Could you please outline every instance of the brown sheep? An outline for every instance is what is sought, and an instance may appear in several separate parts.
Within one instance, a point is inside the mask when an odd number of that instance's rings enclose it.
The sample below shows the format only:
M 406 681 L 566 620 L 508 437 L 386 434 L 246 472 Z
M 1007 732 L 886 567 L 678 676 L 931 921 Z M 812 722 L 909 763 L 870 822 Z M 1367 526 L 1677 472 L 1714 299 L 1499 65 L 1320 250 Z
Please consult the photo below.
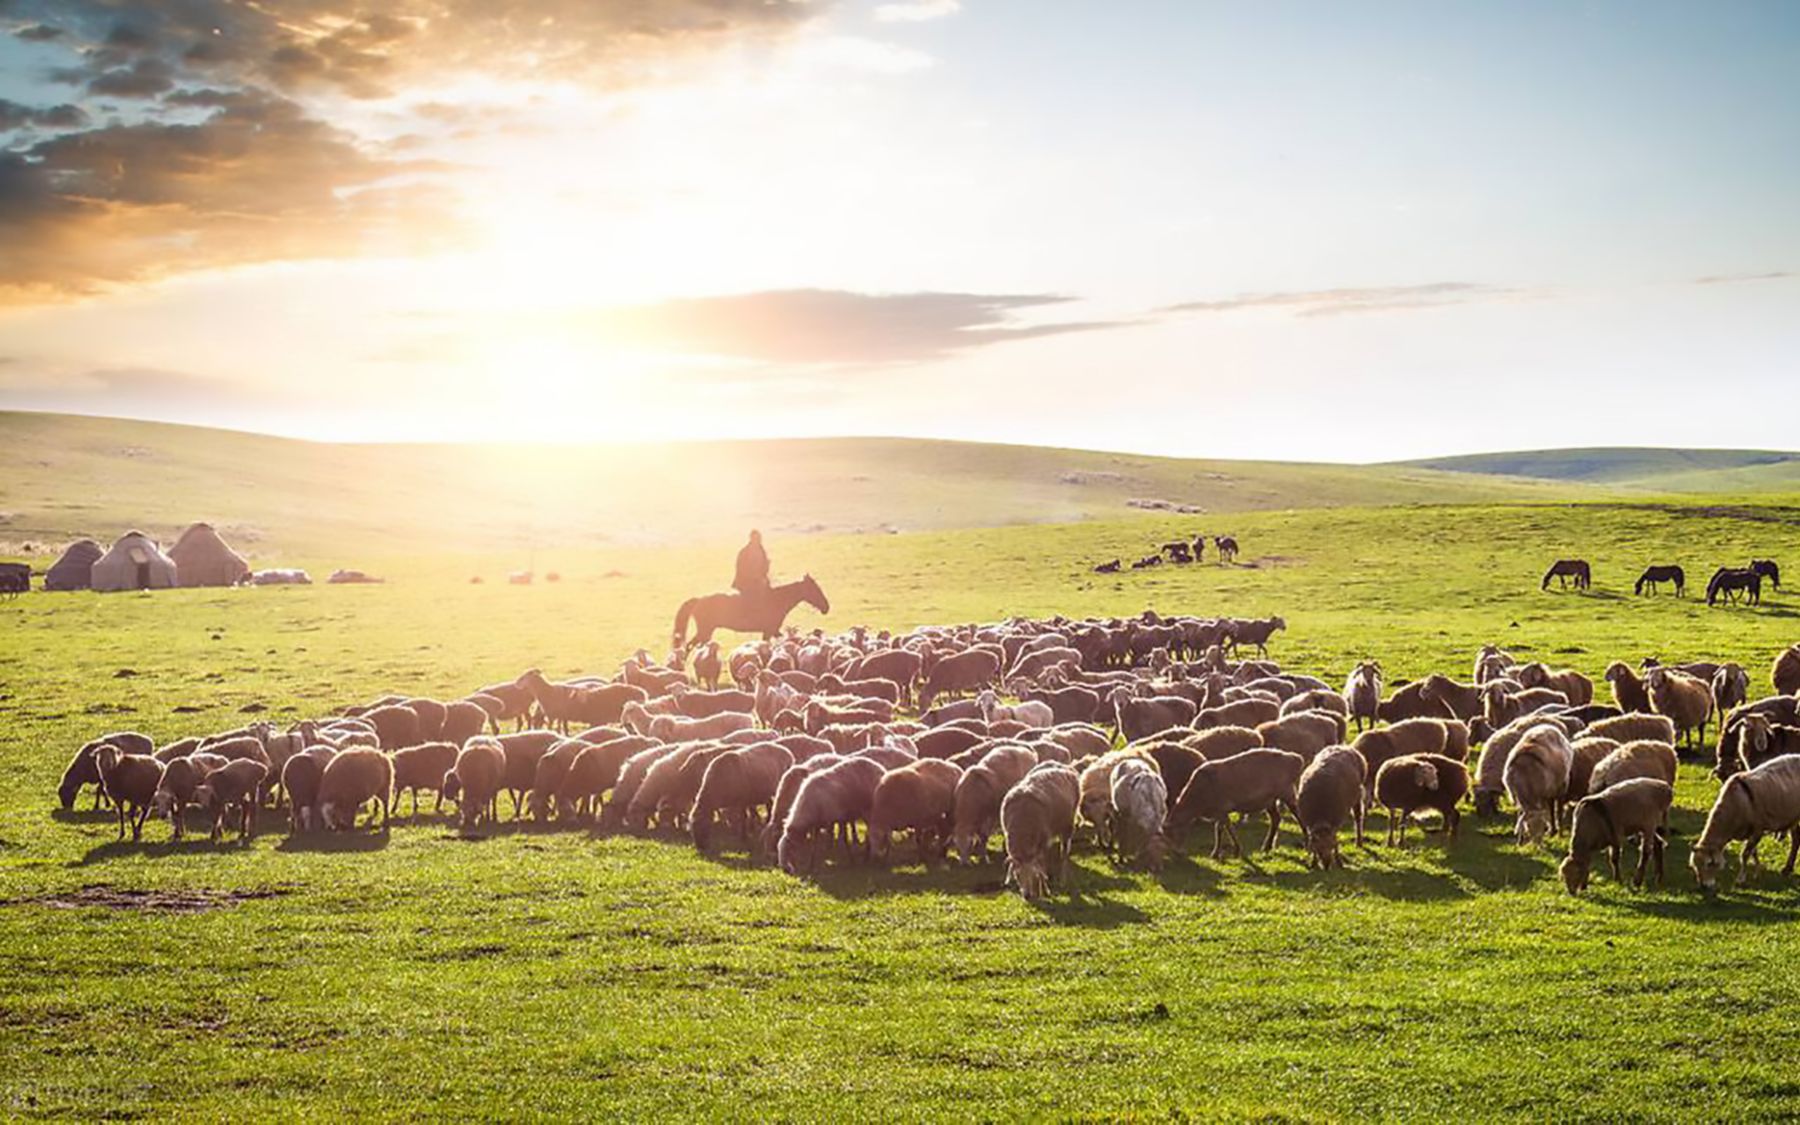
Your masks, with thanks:
M 469 739 L 460 752 L 450 775 L 446 777 L 441 792 L 458 800 L 461 827 L 464 832 L 472 831 L 485 822 L 491 825 L 497 821 L 497 798 L 505 784 L 508 767 L 506 751 L 498 739 L 485 736 Z
M 776 853 L 780 835 L 802 784 L 813 774 L 845 760 L 844 756 L 829 752 L 797 762 L 782 775 L 770 812 L 770 816 L 759 839 L 760 851 L 764 857 L 773 857 Z
M 1795 830 L 1800 821 L 1800 755 L 1784 755 L 1732 776 L 1723 783 L 1700 837 L 1690 852 L 1689 866 L 1703 892 L 1709 896 L 1716 892 L 1718 877 L 1726 865 L 1725 848 L 1733 841 L 1744 840 L 1739 869 L 1740 881 L 1748 877 L 1749 871 L 1757 862 L 1756 852 L 1764 834 L 1790 832 L 1790 852 L 1783 874 L 1792 875 L 1800 848 L 1800 831 Z
M 1227 726 L 1253 727 L 1278 719 L 1280 712 L 1280 704 L 1263 699 L 1249 698 L 1227 703 L 1200 711 L 1194 718 L 1191 724 L 1195 729 L 1206 730 Z
M 412 801 L 411 814 L 414 819 L 418 814 L 418 794 L 421 789 L 433 792 L 436 796 L 433 813 L 441 811 L 443 797 L 442 790 L 444 778 L 454 767 L 459 751 L 458 745 L 445 741 L 431 741 L 396 751 L 392 756 L 394 795 L 396 802 L 402 793 L 410 792 Z
M 167 818 L 170 822 L 174 841 L 184 837 L 186 811 L 204 778 L 204 768 L 190 757 L 182 757 L 168 763 L 163 769 L 162 776 L 152 799 L 153 815 Z
M 704 853 L 712 843 L 716 820 L 721 820 L 746 844 L 757 829 L 757 809 L 767 805 L 772 812 L 781 779 L 794 764 L 793 755 L 778 743 L 767 742 L 723 752 L 709 763 L 688 815 L 689 828 L 696 847 Z
M 1568 789 L 1573 763 L 1571 743 L 1561 728 L 1550 724 L 1541 724 L 1527 731 L 1510 752 L 1503 769 L 1503 783 L 1507 794 L 1519 811 L 1516 823 L 1516 838 L 1519 846 L 1529 846 L 1548 834 L 1554 834 L 1560 819 L 1558 811 Z
M 718 691 L 723 670 L 720 645 L 714 640 L 698 646 L 694 653 L 692 663 L 692 672 L 696 681 L 708 691 Z
M 326 766 L 321 779 L 317 801 L 322 824 L 328 831 L 347 831 L 355 829 L 357 815 L 366 803 L 373 801 L 380 806 L 382 831 L 387 829 L 393 786 L 393 763 L 385 753 L 365 748 L 353 748 L 337 754 Z
M 1212 728 L 1182 737 L 1179 744 L 1199 754 L 1207 760 L 1216 760 L 1232 756 L 1247 750 L 1263 746 L 1261 736 L 1256 729 L 1234 725 L 1225 725 Z M 1180 789 L 1171 784 L 1171 792 L 1179 794 Z
M 1381 722 L 1392 723 L 1415 717 L 1453 717 L 1449 709 L 1443 703 L 1427 700 L 1423 696 L 1423 682 L 1415 682 L 1401 687 L 1378 707 L 1377 716 Z
M 205 811 L 212 823 L 210 838 L 216 844 L 223 839 L 227 816 L 235 812 L 240 843 L 254 836 L 258 793 L 267 776 L 267 766 L 262 762 L 247 758 L 229 760 L 225 765 L 209 773 L 195 792 L 195 803 Z
M 498 740 L 504 754 L 506 766 L 502 785 L 512 798 L 514 820 L 519 819 L 522 814 L 524 798 L 535 782 L 538 761 L 554 746 L 563 740 L 556 732 L 543 730 L 529 730 L 501 736 Z
M 752 693 L 731 689 L 714 691 L 686 691 L 675 697 L 678 712 L 689 718 L 702 719 L 729 712 L 751 713 L 755 699 Z
M 1660 826 L 1665 822 L 1674 797 L 1674 787 L 1658 778 L 1634 778 L 1613 784 L 1579 801 L 1573 814 L 1569 855 L 1558 868 L 1568 891 L 1573 894 L 1586 889 L 1593 852 L 1606 850 L 1613 879 L 1621 881 L 1620 853 L 1626 839 L 1635 836 L 1639 842 L 1639 860 L 1633 882 L 1634 889 L 1643 887 L 1647 868 L 1654 862 L 1658 886 L 1664 882 L 1664 843 Z
M 650 696 L 644 687 L 628 683 L 550 683 L 538 669 L 530 669 L 520 675 L 517 685 L 530 693 L 549 724 L 566 733 L 572 724 L 587 726 L 619 722 L 626 704 L 643 702 Z M 685 684 L 685 677 L 675 672 L 676 680 Z
M 1779 696 L 1790 696 L 1800 692 L 1800 644 L 1795 644 L 1782 651 L 1775 659 L 1771 668 L 1771 680 L 1775 694 Z
M 1388 811 L 1388 845 L 1403 847 L 1406 826 L 1416 811 L 1435 810 L 1442 816 L 1448 841 L 1455 841 L 1460 818 L 1458 804 L 1468 789 L 1469 777 L 1467 767 L 1454 759 L 1436 754 L 1419 754 L 1387 759 L 1378 770 L 1373 788 L 1376 801 Z
M 1066 881 L 1079 784 L 1077 776 L 1070 767 L 1056 763 L 1046 763 L 1036 767 L 1005 795 L 999 815 L 1004 834 L 1007 859 L 1007 882 L 1017 886 L 1025 899 L 1032 902 L 1049 892 L 1053 870 L 1058 881 Z
M 918 695 L 919 709 L 924 710 L 930 708 L 934 699 L 945 694 L 969 694 L 991 686 L 997 679 L 1001 671 L 1002 655 L 993 649 L 977 648 L 943 657 L 933 665 Z
M 680 790 L 683 769 L 694 757 L 703 757 L 707 762 L 726 751 L 725 747 L 709 742 L 683 743 L 651 764 L 626 805 L 621 826 L 628 830 L 647 831 L 654 825 L 661 828 L 680 827 L 662 815 L 666 798 L 670 798 Z M 690 790 L 686 803 L 679 803 L 679 812 L 674 819 L 683 819 L 691 807 L 693 794 Z M 696 790 L 705 773 L 702 765 L 700 777 L 694 782 Z
M 94 762 L 102 791 L 117 809 L 118 838 L 123 840 L 129 820 L 133 841 L 141 840 L 142 826 L 153 809 L 155 796 L 165 767 L 148 754 L 126 753 L 110 741 L 98 747 L 94 753 Z
M 1554 670 L 1540 662 L 1532 662 L 1514 669 L 1512 676 L 1527 688 L 1547 688 L 1558 692 L 1564 696 L 1570 705 L 1578 707 L 1585 706 L 1593 701 L 1593 683 L 1588 677 L 1573 669 Z
M 569 771 L 578 755 L 589 746 L 579 739 L 565 739 L 555 744 L 538 759 L 526 805 L 530 816 L 539 823 L 547 823 L 557 808 L 556 798 Z
M 633 756 L 660 744 L 645 736 L 626 735 L 600 744 L 588 744 L 577 755 L 563 778 L 556 797 L 556 816 L 563 820 L 591 819 L 600 807 L 604 794 L 618 783 L 624 764 Z
M 1678 739 L 1685 735 L 1690 746 L 1698 739 L 1703 740 L 1707 723 L 1712 715 L 1713 701 L 1710 684 L 1695 677 L 1668 668 L 1659 667 L 1650 669 L 1646 676 L 1652 711 L 1668 718 L 1674 723 Z
M 1648 713 L 1650 709 L 1647 687 L 1636 671 L 1622 661 L 1614 661 L 1606 667 L 1604 678 L 1610 686 L 1613 699 L 1621 711 L 1627 713 Z
M 448 711 L 446 703 L 418 696 L 404 700 L 404 705 L 414 712 L 419 722 L 419 736 L 422 741 L 436 741 L 441 739 L 443 727 Z
M 392 704 L 371 709 L 359 717 L 373 726 L 377 734 L 381 749 L 390 751 L 418 744 L 423 741 L 419 715 L 411 708 L 403 704 Z
M 1640 714 L 1628 714 L 1599 720 L 1588 725 L 1582 733 L 1588 736 L 1610 738 L 1621 743 L 1643 740 L 1652 740 L 1665 742 L 1673 746 L 1676 734 L 1673 722 L 1665 716 L 1644 713 Z
M 1296 817 L 1305 836 L 1309 866 L 1324 870 L 1343 866 L 1339 842 L 1339 831 L 1346 822 L 1354 824 L 1356 843 L 1360 846 L 1364 841 L 1366 762 L 1361 754 L 1347 746 L 1334 746 L 1321 751 L 1303 771 L 1297 783 L 1295 805 Z
M 1022 746 L 1004 745 L 991 750 L 960 779 L 955 792 L 953 837 L 961 863 L 969 864 L 972 854 L 984 863 L 989 859 L 987 841 L 998 825 L 1001 804 L 1008 790 L 1039 763 L 1034 752 Z
M 877 784 L 886 772 L 878 762 L 867 758 L 851 757 L 809 775 L 801 784 L 777 842 L 777 860 L 782 869 L 791 875 L 816 866 L 822 849 L 818 846 L 821 835 L 836 830 L 842 833 L 846 844 L 855 844 L 854 822 L 868 818 Z
M 318 790 L 326 764 L 339 752 L 326 744 L 313 746 L 289 759 L 283 769 L 282 786 L 287 795 L 289 804 L 290 832 L 297 833 L 311 830 L 316 819 Z
M 1129 742 L 1138 740 L 1162 731 L 1189 726 L 1193 721 L 1198 709 L 1192 701 L 1176 696 L 1136 697 L 1124 688 L 1113 690 L 1107 699 L 1112 708 L 1116 728 L 1124 739 Z
M 1456 732 L 1461 731 L 1460 745 L 1464 756 L 1467 751 L 1467 728 L 1453 719 L 1414 718 L 1400 721 L 1384 728 L 1377 728 L 1358 735 L 1352 746 L 1364 759 L 1366 784 L 1372 793 L 1374 780 L 1384 762 L 1397 757 L 1425 754 L 1443 754 L 1446 748 L 1456 748 L 1459 744 Z
M 947 761 L 925 758 L 887 772 L 876 785 L 868 818 L 868 838 L 874 860 L 887 862 L 894 832 L 912 830 L 920 862 L 928 866 L 944 858 L 950 845 L 955 813 L 955 794 L 963 772 Z
M 482 734 L 488 722 L 488 713 L 469 698 L 448 703 L 439 734 L 439 740 L 449 743 L 459 748 L 470 738 Z
M 1500 728 L 1522 716 L 1535 713 L 1547 707 L 1560 707 L 1568 705 L 1568 699 L 1561 692 L 1545 687 L 1511 690 L 1505 681 L 1491 683 L 1483 687 L 1484 717 L 1491 726 Z
M 1675 783 L 1678 767 L 1677 757 L 1672 747 L 1664 743 L 1651 740 L 1641 740 L 1620 745 L 1594 766 L 1589 781 L 1588 792 L 1596 792 L 1632 778 L 1647 777 L 1658 779 L 1671 785 Z
M 1590 782 L 1596 765 L 1619 747 L 1619 743 L 1609 738 L 1593 736 L 1584 736 L 1571 742 L 1572 761 L 1568 785 L 1563 798 L 1565 805 L 1571 805 L 1596 789 Z
M 1232 812 L 1244 816 L 1262 810 L 1268 815 L 1269 827 L 1262 850 L 1273 850 L 1278 837 L 1282 806 L 1293 810 L 1296 785 L 1306 763 L 1298 754 L 1260 747 L 1221 760 L 1211 760 L 1196 769 L 1170 809 L 1169 825 L 1179 828 L 1198 821 L 1211 821 L 1215 830 L 1211 858 L 1223 858 L 1226 838 L 1239 856 L 1243 849 L 1231 821 Z
M 1729 662 L 1722 665 L 1712 678 L 1711 685 L 1714 702 L 1714 714 L 1727 717 L 1732 711 L 1746 702 L 1749 684 L 1749 674 L 1738 664 Z
M 1075 722 L 1088 723 L 1095 721 L 1101 712 L 1102 700 L 1099 692 L 1077 685 L 1071 685 L 1055 688 L 1028 688 L 1019 693 L 1019 699 L 1041 702 L 1050 707 L 1055 721 L 1059 724 Z
M 1261 724 L 1256 728 L 1264 746 L 1292 751 L 1309 762 L 1327 747 L 1337 743 L 1342 732 L 1336 717 L 1312 712 L 1303 712 Z
M 1484 709 L 1481 685 L 1461 684 L 1441 674 L 1433 673 L 1420 681 L 1420 697 L 1422 702 L 1435 705 L 1455 718 L 1466 722 L 1483 715 Z
M 652 719 L 646 733 L 667 742 L 713 740 L 736 731 L 753 728 L 755 720 L 751 714 L 739 712 L 725 712 L 704 718 L 694 718 L 676 715 L 659 715 Z

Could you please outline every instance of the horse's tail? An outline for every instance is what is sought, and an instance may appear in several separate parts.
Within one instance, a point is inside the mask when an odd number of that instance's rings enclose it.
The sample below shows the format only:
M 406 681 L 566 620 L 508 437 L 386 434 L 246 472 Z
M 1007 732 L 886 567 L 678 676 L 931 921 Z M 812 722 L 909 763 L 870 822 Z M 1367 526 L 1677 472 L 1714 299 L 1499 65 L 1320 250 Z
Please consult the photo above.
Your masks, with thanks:
M 681 604 L 676 615 L 673 632 L 673 646 L 678 649 L 684 647 L 686 633 L 698 598 L 689 598 Z

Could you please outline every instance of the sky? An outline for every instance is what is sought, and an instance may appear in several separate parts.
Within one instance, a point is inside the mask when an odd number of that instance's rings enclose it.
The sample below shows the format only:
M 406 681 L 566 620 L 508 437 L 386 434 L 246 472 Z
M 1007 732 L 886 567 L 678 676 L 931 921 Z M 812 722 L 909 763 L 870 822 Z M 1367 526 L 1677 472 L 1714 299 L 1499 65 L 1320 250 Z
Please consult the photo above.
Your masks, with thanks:
M 1413 3 L 1024 0 L 281 0 L 0 0 L 0 409 L 58 410 L 218 425 L 329 440 L 642 440 L 896 434 L 1222 457 L 1366 462 L 1485 450 L 1591 445 L 1795 448 L 1786 396 L 1800 378 L 1800 5 L 1789 3 Z

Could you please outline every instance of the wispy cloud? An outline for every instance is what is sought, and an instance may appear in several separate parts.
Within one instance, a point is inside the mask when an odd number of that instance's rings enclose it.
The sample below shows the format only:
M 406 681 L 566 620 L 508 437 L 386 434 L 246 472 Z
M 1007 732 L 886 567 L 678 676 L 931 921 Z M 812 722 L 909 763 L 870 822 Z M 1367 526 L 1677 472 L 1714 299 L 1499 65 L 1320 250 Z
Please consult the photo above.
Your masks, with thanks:
M 1520 289 L 1465 282 L 1436 282 L 1421 285 L 1252 293 L 1221 299 L 1186 302 L 1166 307 L 1161 311 L 1169 313 L 1224 312 L 1263 308 L 1283 309 L 1305 317 L 1433 308 L 1519 296 L 1526 292 Z
M 877 6 L 874 13 L 877 20 L 883 22 L 922 22 L 946 17 L 957 13 L 961 6 L 959 0 L 902 0 L 898 2 L 883 3 Z
M 1710 275 L 1696 278 L 1694 283 L 1703 285 L 1784 279 L 1796 276 L 1791 271 L 1767 271 L 1769 272 Z

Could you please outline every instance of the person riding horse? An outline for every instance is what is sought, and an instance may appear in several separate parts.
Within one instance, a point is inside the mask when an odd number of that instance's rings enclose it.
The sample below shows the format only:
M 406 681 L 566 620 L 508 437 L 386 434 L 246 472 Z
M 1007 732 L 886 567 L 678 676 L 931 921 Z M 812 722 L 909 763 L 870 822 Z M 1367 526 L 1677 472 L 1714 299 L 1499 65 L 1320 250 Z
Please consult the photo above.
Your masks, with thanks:
M 760 531 L 751 530 L 747 544 L 737 554 L 732 587 L 748 597 L 759 597 L 770 589 L 770 562 L 762 543 Z

